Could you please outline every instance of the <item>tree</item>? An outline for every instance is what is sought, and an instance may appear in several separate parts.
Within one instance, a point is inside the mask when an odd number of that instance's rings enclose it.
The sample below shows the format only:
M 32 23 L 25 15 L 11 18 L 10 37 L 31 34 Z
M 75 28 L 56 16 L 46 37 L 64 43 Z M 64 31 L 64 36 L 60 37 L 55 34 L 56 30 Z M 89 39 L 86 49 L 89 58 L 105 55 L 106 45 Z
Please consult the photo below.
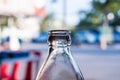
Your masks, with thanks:
M 120 15 L 119 17 L 118 12 L 120 9 L 120 0 L 94 0 L 91 2 L 92 6 L 92 10 L 89 12 L 84 11 L 84 13 L 86 16 L 86 18 L 82 19 L 77 26 L 79 28 L 88 28 L 89 25 L 89 27 L 93 27 L 100 26 L 102 24 L 103 18 L 103 17 L 108 15 L 109 13 L 113 13 L 115 17 L 113 21 L 111 21 L 112 23 L 111 22 L 112 26 L 114 23 L 114 27 L 116 25 L 120 25 Z
M 47 16 L 41 21 L 40 26 L 41 28 L 39 29 L 43 32 L 47 32 L 50 26 L 50 24 L 49 26 L 50 22 L 53 22 L 51 20 L 53 16 L 52 14 L 51 14 Z

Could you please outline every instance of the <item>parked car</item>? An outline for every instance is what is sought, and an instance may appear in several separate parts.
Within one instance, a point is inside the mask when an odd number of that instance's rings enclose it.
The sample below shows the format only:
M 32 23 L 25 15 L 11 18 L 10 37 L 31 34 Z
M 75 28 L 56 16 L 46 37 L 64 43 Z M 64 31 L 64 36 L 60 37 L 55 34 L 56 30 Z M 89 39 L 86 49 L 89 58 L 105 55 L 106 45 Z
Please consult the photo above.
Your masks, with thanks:
M 83 30 L 81 31 L 77 31 L 75 35 L 76 35 L 77 39 L 78 42 L 83 43 L 98 43 L 100 39 L 100 37 L 99 39 L 100 35 L 98 31 L 87 30 Z
M 31 42 L 36 43 L 46 43 L 48 38 L 48 33 L 46 32 L 42 32 L 40 33 L 34 37 L 32 38 Z
M 116 30 L 113 34 L 113 42 L 117 43 L 120 42 L 120 32 L 116 32 Z
M 85 34 L 85 31 L 77 31 L 75 34 L 75 36 L 77 40 L 79 43 L 83 43 L 87 42 Z
M 1 42 L 3 43 L 8 42 L 10 41 L 10 37 L 7 36 L 7 37 L 2 38 Z M 20 44 L 24 41 L 20 38 L 18 38 L 18 39 L 20 43 Z

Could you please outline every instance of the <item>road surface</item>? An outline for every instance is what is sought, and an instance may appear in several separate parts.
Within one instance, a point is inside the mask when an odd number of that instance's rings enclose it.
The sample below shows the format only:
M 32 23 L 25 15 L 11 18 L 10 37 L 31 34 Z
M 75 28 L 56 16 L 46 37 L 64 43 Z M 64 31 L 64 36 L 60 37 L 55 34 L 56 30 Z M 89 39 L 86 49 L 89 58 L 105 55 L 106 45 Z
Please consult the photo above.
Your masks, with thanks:
M 102 50 L 98 47 L 100 46 L 92 45 L 87 45 L 89 46 L 85 45 L 87 46 L 71 46 L 71 51 L 73 55 L 75 60 L 78 64 L 82 72 L 85 79 L 86 80 L 120 80 L 120 46 L 114 46 L 110 47 L 106 50 Z M 23 49 L 27 50 L 32 49 L 36 50 L 34 49 L 41 51 L 42 55 L 42 64 L 43 62 L 46 58 L 48 50 L 48 46 L 45 44 L 23 44 L 22 46 L 22 50 Z

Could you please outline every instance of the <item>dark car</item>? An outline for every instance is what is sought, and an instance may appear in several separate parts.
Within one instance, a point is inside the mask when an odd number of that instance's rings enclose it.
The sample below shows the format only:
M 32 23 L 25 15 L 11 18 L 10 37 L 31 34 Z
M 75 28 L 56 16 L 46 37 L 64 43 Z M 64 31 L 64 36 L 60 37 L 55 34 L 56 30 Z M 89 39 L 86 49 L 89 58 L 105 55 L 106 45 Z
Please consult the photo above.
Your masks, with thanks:
M 113 34 L 113 42 L 118 43 L 120 43 L 120 32 L 116 32 L 116 30 Z

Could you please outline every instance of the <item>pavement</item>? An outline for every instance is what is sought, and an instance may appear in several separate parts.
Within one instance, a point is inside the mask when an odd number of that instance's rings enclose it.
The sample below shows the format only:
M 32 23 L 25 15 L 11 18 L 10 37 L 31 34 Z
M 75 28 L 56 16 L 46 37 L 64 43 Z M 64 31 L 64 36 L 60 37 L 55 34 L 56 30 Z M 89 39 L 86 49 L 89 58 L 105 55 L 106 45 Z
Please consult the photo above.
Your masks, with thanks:
M 109 45 L 107 49 L 106 50 L 102 50 L 98 44 L 83 44 L 79 45 L 71 45 L 71 51 L 73 56 L 75 60 L 79 66 L 82 72 L 85 79 L 86 80 L 120 80 L 120 44 Z M 41 60 L 39 67 L 41 67 L 41 65 L 46 59 L 48 52 L 48 48 L 49 48 L 47 44 L 33 43 L 24 43 L 22 44 L 21 45 L 21 49 L 24 50 L 33 50 L 40 51 L 42 54 L 42 56 L 40 60 Z M 22 69 L 19 74 L 20 74 L 20 77 L 23 78 L 25 76 L 24 73 L 26 66 L 26 59 L 21 59 L 22 61 Z M 36 72 L 34 71 L 35 67 L 36 66 L 33 66 L 32 75 L 33 73 L 32 79 L 34 80 L 35 75 L 36 77 Z M 8 72 L 9 72 L 10 75 L 12 71 L 11 67 L 13 66 L 14 62 L 15 61 L 11 61 L 11 66 Z M 8 61 L 9 63 L 9 60 Z
M 38 50 L 43 49 L 47 49 L 49 47 L 47 43 L 23 43 L 21 48 L 24 50 L 25 49 L 26 50 L 31 49 Z M 99 44 L 84 44 L 76 45 L 72 44 L 70 47 L 72 48 L 70 49 L 76 49 L 77 48 L 78 49 L 79 47 L 79 50 L 103 50 L 101 49 Z M 108 45 L 107 49 L 105 50 L 120 50 L 120 43 L 115 43 L 117 44 L 112 44 Z
M 78 64 L 82 72 L 85 79 L 86 80 L 120 80 L 120 46 L 119 44 L 111 45 L 108 46 L 108 49 L 104 50 L 100 49 L 99 45 L 98 44 L 92 45 L 82 44 L 84 45 L 72 45 L 71 47 L 71 51 L 75 60 Z M 22 49 L 25 50 L 37 50 L 41 52 L 42 54 L 41 64 L 42 62 L 43 64 L 43 60 L 44 62 L 47 56 L 48 50 L 48 45 L 46 44 L 34 44 L 24 43 L 26 44 L 22 44 Z

